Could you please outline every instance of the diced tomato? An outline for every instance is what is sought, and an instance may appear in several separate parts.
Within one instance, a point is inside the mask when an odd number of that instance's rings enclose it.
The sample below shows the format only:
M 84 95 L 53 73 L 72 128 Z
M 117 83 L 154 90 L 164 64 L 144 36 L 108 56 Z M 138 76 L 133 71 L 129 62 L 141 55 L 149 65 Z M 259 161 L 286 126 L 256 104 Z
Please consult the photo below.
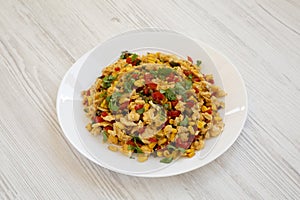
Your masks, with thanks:
M 138 74 L 134 74 L 131 76 L 135 79 L 139 78 L 138 77 Z
M 113 127 L 111 126 L 107 126 L 103 129 L 108 132 L 108 130 L 113 130 Z
M 101 113 L 102 118 L 103 117 L 105 117 L 109 114 L 108 113 L 104 111 L 104 112 Z
M 212 114 L 212 109 L 211 108 L 206 111 L 205 112 L 209 113 L 207 114 Z
M 171 82 L 173 82 L 175 77 L 174 73 L 170 73 L 166 78 L 166 81 Z
M 175 110 L 170 110 L 172 111 L 168 111 L 167 114 L 169 116 L 173 118 L 178 117 L 181 113 L 181 111 Z
M 190 109 L 192 107 L 196 104 L 192 101 L 187 101 L 186 104 Z
M 120 71 L 120 67 L 117 67 L 116 66 L 115 71 L 119 72 L 117 71 Z
M 200 82 L 202 80 L 198 77 L 195 76 L 191 79 L 195 82 Z
M 178 147 L 186 149 L 190 146 L 191 143 L 189 142 L 184 142 L 179 138 L 177 138 L 176 141 L 176 147 Z
M 154 77 L 153 76 L 152 74 L 144 74 L 145 83 L 150 83 Z
M 124 109 L 127 108 L 128 104 L 129 106 L 129 101 L 127 101 L 125 102 L 120 105 L 120 109 Z
M 90 96 L 90 90 L 87 90 L 86 95 L 89 96 Z
M 177 105 L 178 101 L 177 99 L 172 101 L 171 102 L 172 107 L 175 107 Z
M 136 146 L 134 142 L 135 141 L 130 140 L 125 143 L 132 146 Z
M 138 129 L 138 133 L 141 134 L 145 131 L 146 127 L 144 125 L 142 128 Z
M 214 80 L 213 79 L 211 80 L 207 81 L 212 84 L 214 84 Z
M 98 123 L 105 121 L 101 116 L 95 116 L 94 119 L 95 122 Z
M 146 87 L 147 85 L 150 89 L 155 90 L 156 90 L 157 86 L 158 85 L 152 82 L 149 83 L 146 83 Z
M 127 57 L 126 59 L 126 63 L 131 64 L 132 63 L 131 58 L 132 57 Z
M 153 142 L 157 142 L 158 141 L 156 137 L 152 137 L 147 140 L 152 143 Z
M 192 64 L 193 62 L 193 61 L 191 57 L 189 56 L 187 56 L 188 62 L 189 60 Z
M 195 93 L 199 93 L 199 89 L 195 87 L 193 88 L 195 91 Z
M 183 73 L 187 76 L 191 75 L 193 73 L 189 70 L 183 70 Z
M 137 110 L 142 109 L 144 105 L 140 104 L 138 104 L 135 106 L 135 110 Z
M 148 95 L 150 91 L 149 88 L 148 89 L 147 87 L 143 89 L 143 93 L 146 95 Z
M 180 81 L 179 77 L 175 77 L 174 80 L 174 82 L 179 82 Z
M 155 101 L 159 102 L 164 99 L 164 95 L 161 93 L 157 91 L 152 93 L 152 97 L 154 100 Z

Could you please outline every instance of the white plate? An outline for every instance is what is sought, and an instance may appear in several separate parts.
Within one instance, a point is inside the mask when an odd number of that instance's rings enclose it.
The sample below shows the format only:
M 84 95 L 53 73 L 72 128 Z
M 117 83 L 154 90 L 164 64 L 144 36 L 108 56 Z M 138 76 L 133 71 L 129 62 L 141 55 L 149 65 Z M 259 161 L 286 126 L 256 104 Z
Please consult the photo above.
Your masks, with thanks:
M 77 61 L 67 73 L 64 78 L 59 89 L 57 99 L 57 112 L 59 121 L 65 135 L 75 148 L 87 158 L 100 165 L 114 171 L 130 175 L 148 177 L 159 177 L 175 175 L 196 169 L 210 162 L 215 159 L 227 150 L 233 143 L 240 133 L 245 121 L 247 113 L 247 98 L 244 84 L 238 72 L 230 62 L 214 50 L 202 43 L 200 47 L 196 42 L 177 33 L 171 32 L 141 31 L 139 32 L 129 32 L 115 37 L 105 42 L 89 52 Z M 187 54 L 195 60 L 200 59 L 203 63 L 203 73 L 213 73 L 217 85 L 223 85 L 224 90 L 228 93 L 225 101 L 226 107 L 224 120 L 226 125 L 224 131 L 219 137 L 208 140 L 206 146 L 203 151 L 198 152 L 193 158 L 189 159 L 182 158 L 169 165 L 160 163 L 155 159 L 151 159 L 144 163 L 139 163 L 120 154 L 109 151 L 100 139 L 90 135 L 85 129 L 85 125 L 88 121 L 85 117 L 82 109 L 80 91 L 88 88 L 95 80 L 97 76 L 101 73 L 101 69 L 116 60 L 123 50 L 134 51 L 138 53 L 142 53 L 148 51 L 160 51 L 174 54 L 186 58 Z M 212 62 L 206 52 L 210 55 L 214 62 Z

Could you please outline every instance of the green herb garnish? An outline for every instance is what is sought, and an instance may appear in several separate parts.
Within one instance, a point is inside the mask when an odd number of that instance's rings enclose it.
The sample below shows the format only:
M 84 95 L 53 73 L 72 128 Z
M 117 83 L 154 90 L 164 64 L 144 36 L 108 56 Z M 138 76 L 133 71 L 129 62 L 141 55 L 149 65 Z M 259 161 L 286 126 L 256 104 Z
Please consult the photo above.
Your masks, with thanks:
M 176 99 L 176 95 L 173 91 L 172 89 L 168 88 L 169 89 L 165 90 L 165 95 L 169 101 L 177 100 Z
M 200 66 L 202 62 L 201 60 L 197 60 L 196 63 L 197 66 Z
M 107 132 L 106 131 L 102 131 L 103 141 L 104 142 L 106 142 L 108 138 L 107 136 Z
M 138 59 L 138 55 L 137 54 L 133 54 L 131 58 L 131 60 L 132 62 L 136 60 L 137 57 Z
M 157 74 L 162 77 L 168 76 L 173 70 L 169 68 L 159 68 Z
M 172 157 L 166 158 L 168 157 L 161 159 L 160 162 L 162 163 L 166 163 L 167 164 L 172 162 L 173 158 Z
M 187 126 L 189 121 L 187 116 L 178 124 L 181 126 Z
M 137 113 L 141 115 L 143 112 L 144 114 L 145 109 L 143 108 L 136 110 Z
M 190 80 L 185 80 L 184 84 L 185 82 L 185 89 L 188 90 L 192 87 L 192 81 Z
M 107 76 L 103 78 L 102 87 L 106 89 L 110 87 L 112 82 L 117 78 L 117 76 L 115 77 L 111 75 L 110 75 L 108 76 Z
M 193 77 L 191 73 L 188 77 L 190 79 L 194 78 Z

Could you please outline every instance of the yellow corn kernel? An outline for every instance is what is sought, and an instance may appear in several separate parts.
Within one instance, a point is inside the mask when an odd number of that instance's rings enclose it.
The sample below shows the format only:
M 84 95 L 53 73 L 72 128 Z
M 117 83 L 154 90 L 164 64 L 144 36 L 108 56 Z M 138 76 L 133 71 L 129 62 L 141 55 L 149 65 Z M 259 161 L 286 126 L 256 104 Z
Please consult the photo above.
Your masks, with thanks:
M 165 143 L 166 141 L 167 143 L 167 138 L 163 138 L 159 140 L 158 143 L 159 146 Z
M 191 126 L 194 126 L 195 124 L 195 122 L 191 122 L 193 121 L 189 122 L 190 127 Z
M 201 108 L 202 113 L 203 112 L 207 112 L 205 111 L 210 110 L 205 106 L 203 105 Z
M 142 80 L 136 80 L 134 83 L 135 86 L 138 87 L 142 87 L 144 85 L 144 81 Z
M 163 153 L 164 158 L 165 157 L 169 157 L 170 156 L 170 152 L 167 150 L 166 149 Z
M 151 149 L 146 145 L 144 145 L 140 147 L 143 152 L 146 153 L 151 153 Z
M 150 149 L 153 149 L 157 143 L 158 142 L 153 142 L 148 145 Z
M 176 134 L 177 133 L 177 129 L 173 128 L 172 131 L 172 133 Z
M 150 104 L 146 103 L 144 106 L 145 111 L 148 111 L 149 110 Z
M 170 137 L 170 141 L 174 141 L 176 134 L 177 133 L 172 133 Z
M 109 135 L 108 138 L 108 142 L 112 143 L 113 144 L 117 144 L 118 142 L 118 141 L 117 137 L 113 136 L 114 135 Z
M 187 157 L 191 158 L 192 157 L 195 155 L 195 152 L 190 152 L 192 153 L 187 154 Z
M 188 154 L 194 152 L 194 150 L 192 149 L 186 149 L 185 152 L 186 153 Z
M 162 157 L 163 156 L 163 152 L 161 151 L 157 151 L 157 155 L 158 157 Z
M 104 99 L 101 104 L 100 107 L 105 108 L 107 108 L 107 103 L 105 99 Z
M 143 154 L 141 154 L 141 155 L 137 157 L 137 160 L 140 162 L 146 162 L 144 161 L 148 160 L 148 156 L 147 156 Z
M 169 124 L 173 124 L 174 122 L 173 118 L 172 120 L 171 118 L 169 121 Z
M 118 151 L 118 147 L 111 145 L 110 146 L 109 144 L 108 149 L 114 152 L 117 152 Z
M 188 128 L 189 132 L 193 135 L 195 135 L 195 132 L 193 127 L 192 126 L 188 126 Z
M 92 103 L 92 97 L 90 96 L 87 97 L 88 101 L 88 105 L 91 105 Z
M 197 126 L 199 129 L 203 128 L 206 123 L 203 121 L 198 121 Z
M 86 129 L 89 131 L 93 130 L 92 129 L 92 125 L 93 124 L 89 123 L 86 125 Z

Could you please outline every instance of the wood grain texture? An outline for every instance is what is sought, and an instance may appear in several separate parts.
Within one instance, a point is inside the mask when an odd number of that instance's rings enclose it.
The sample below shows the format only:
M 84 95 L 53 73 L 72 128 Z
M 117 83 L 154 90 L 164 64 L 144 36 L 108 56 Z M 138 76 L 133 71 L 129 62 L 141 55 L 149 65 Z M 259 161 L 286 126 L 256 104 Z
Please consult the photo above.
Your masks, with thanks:
M 300 72 L 300 2 L 296 0 L 204 1 L 176 1 L 166 0 L 116 1 L 91 0 L 83 1 L 53 0 L 44 1 L 0 0 L 0 135 L 0 199 L 300 199 L 300 193 Z M 168 178 L 137 178 L 115 173 L 100 167 L 87 160 L 76 151 L 64 137 L 57 120 L 55 106 L 56 95 L 61 79 L 72 64 L 87 51 L 111 36 L 127 30 L 138 29 L 146 27 L 155 27 L 175 30 L 207 43 L 225 54 L 237 66 L 245 81 L 249 98 L 249 115 L 245 127 L 237 141 L 227 152 L 210 164 L 188 173 Z

